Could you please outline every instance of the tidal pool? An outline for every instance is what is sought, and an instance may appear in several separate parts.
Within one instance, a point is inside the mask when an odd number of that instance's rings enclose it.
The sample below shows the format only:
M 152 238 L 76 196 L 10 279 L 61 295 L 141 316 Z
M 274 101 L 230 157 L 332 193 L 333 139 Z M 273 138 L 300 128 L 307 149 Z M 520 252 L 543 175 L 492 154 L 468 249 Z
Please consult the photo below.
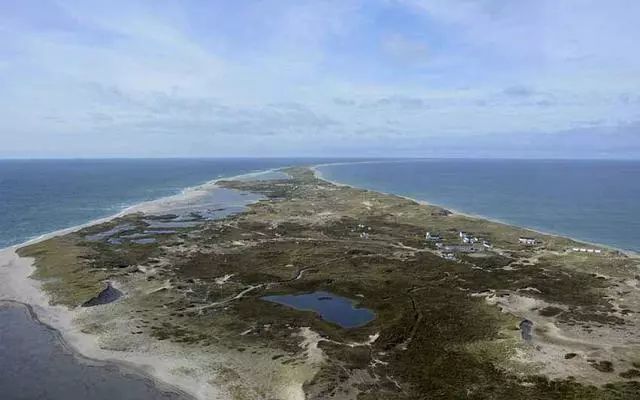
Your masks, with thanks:
M 188 228 L 195 227 L 199 225 L 203 224 L 204 221 L 190 221 L 180 220 L 162 221 L 146 219 L 143 221 L 148 224 L 148 228 L 152 229 L 161 228 Z
M 260 172 L 247 174 L 243 176 L 239 176 L 234 178 L 234 180 L 243 181 L 259 181 L 282 180 L 287 180 L 291 179 L 291 176 L 281 171 L 266 171 Z
M 135 239 L 131 240 L 132 243 L 141 244 L 151 244 L 156 242 L 157 240 L 154 238 L 141 238 L 139 239 Z
M 296 295 L 275 295 L 262 297 L 263 300 L 280 304 L 302 311 L 313 311 L 320 315 L 321 318 L 327 321 L 338 325 L 344 328 L 353 328 L 362 326 L 375 319 L 375 313 L 371 310 L 364 308 L 356 308 L 354 305 L 355 301 L 344 297 L 338 296 L 328 292 L 320 291 L 316 292 Z
M 91 241 L 98 241 L 106 239 L 124 232 L 135 229 L 135 226 L 131 224 L 121 224 L 109 230 L 102 232 L 90 235 L 85 236 L 85 239 Z

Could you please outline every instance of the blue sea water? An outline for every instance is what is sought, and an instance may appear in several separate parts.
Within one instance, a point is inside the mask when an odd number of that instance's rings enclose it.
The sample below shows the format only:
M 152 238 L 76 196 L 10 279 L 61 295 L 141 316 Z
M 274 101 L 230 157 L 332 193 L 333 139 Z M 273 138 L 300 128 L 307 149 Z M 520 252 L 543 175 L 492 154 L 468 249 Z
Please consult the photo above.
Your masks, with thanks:
M 310 164 L 323 161 L 308 159 L 111 159 L 107 160 L 0 160 L 0 248 L 24 242 L 28 239 L 57 230 L 82 224 L 98 218 L 112 215 L 133 204 L 166 196 L 180 192 L 184 188 L 200 184 L 214 179 L 290 165 Z
M 532 160 L 441 160 L 405 160 L 326 165 L 318 168 L 327 178 L 361 187 L 404 195 L 472 214 L 480 215 L 510 223 L 640 252 L 640 161 Z M 333 160 L 301 159 L 119 159 L 113 160 L 0 160 L 0 248 L 19 243 L 36 236 L 114 214 L 128 206 L 180 192 L 184 188 L 215 179 L 288 165 L 309 165 Z
M 409 160 L 327 165 L 318 168 L 325 178 L 359 187 L 403 195 L 463 212 L 487 217 L 508 223 L 633 251 L 640 252 L 640 161 L 582 160 L 478 160 L 438 159 L 434 160 Z

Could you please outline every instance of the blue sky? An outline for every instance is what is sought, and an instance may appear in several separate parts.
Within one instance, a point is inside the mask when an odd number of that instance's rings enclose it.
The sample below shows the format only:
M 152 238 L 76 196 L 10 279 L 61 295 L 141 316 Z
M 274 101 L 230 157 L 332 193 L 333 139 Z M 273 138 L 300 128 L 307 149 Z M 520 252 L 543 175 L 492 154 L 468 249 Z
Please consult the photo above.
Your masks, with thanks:
M 0 2 L 0 157 L 227 156 L 269 156 L 558 157 L 640 158 L 640 2 L 633 0 L 411 0 L 113 1 L 8 0 Z

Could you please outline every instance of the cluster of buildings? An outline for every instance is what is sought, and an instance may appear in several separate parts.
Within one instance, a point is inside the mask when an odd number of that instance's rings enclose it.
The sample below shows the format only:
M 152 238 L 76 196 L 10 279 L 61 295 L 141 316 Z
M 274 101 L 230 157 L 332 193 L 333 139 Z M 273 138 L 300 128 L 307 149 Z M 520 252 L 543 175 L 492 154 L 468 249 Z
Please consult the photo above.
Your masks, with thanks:
M 459 236 L 461 243 L 457 244 L 446 244 L 444 243 L 441 235 L 436 233 L 426 232 L 425 238 L 427 241 L 434 242 L 437 249 L 439 249 L 442 255 L 446 259 L 455 259 L 455 253 L 471 253 L 480 252 L 493 247 L 491 243 L 467 232 L 459 231 Z
M 449 259 L 455 259 L 455 253 L 473 253 L 483 251 L 494 248 L 491 242 L 466 231 L 459 231 L 458 235 L 460 239 L 460 243 L 444 243 L 441 235 L 427 231 L 425 237 L 428 242 L 435 242 L 436 247 L 441 253 L 444 258 Z M 541 242 L 533 237 L 520 236 L 518 240 L 519 243 L 526 246 L 534 246 Z M 573 251 L 593 253 L 600 253 L 602 250 L 592 249 L 588 249 L 574 248 Z
M 462 242 L 464 243 L 471 244 L 479 242 L 480 240 L 479 238 L 467 232 L 461 231 L 460 230 L 459 235 L 459 236 Z
M 358 224 L 357 228 L 360 232 L 359 237 L 362 239 L 368 239 L 369 237 L 369 232 L 367 231 L 371 231 L 371 227 L 363 224 Z
M 571 251 L 577 252 L 590 253 L 601 254 L 603 250 L 599 249 L 587 248 L 581 248 L 575 247 L 571 249 L 573 250 Z
M 480 238 L 470 233 L 462 231 L 459 232 L 459 236 L 461 239 L 462 243 L 466 244 L 470 244 L 472 245 L 477 243 L 481 243 L 483 248 L 491 249 L 493 246 L 490 241 Z

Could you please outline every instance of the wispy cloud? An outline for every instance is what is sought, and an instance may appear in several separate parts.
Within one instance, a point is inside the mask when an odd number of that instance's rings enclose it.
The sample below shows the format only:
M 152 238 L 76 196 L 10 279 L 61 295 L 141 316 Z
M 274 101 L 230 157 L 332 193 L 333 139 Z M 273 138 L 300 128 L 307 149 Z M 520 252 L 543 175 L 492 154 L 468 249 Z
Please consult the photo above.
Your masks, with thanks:
M 391 150 L 400 137 L 415 144 L 430 142 L 428 138 L 449 137 L 451 141 L 504 135 L 516 141 L 526 135 L 557 133 L 590 128 L 583 122 L 598 120 L 602 139 L 617 129 L 628 133 L 639 119 L 640 59 L 634 38 L 640 37 L 640 3 L 631 0 L 558 2 L 551 0 L 508 2 L 493 0 L 371 0 L 204 2 L 192 0 L 176 3 L 133 1 L 91 2 L 77 0 L 0 2 L 0 135 L 4 143 L 0 155 L 61 154 L 72 150 L 80 155 L 120 154 L 133 155 L 153 150 L 163 154 L 210 151 L 212 155 L 240 154 L 253 143 L 264 152 L 297 154 L 334 150 L 337 144 L 356 155 L 363 147 L 387 141 Z M 264 138 L 274 138 L 265 151 Z M 43 148 L 30 150 L 34 143 Z M 65 150 L 63 142 L 72 140 Z

